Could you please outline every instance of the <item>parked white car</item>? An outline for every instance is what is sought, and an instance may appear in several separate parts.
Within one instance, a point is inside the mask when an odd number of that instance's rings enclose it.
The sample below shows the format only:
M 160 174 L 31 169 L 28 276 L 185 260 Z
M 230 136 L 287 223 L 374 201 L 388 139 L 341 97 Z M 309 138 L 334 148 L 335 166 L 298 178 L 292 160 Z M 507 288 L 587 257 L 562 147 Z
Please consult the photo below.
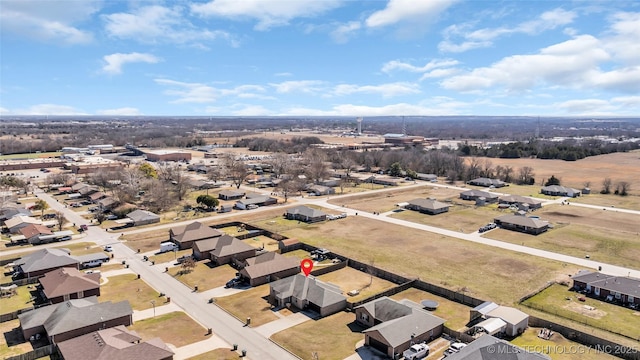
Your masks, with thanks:
M 450 344 L 450 346 L 446 351 L 445 349 L 444 355 L 447 356 L 458 352 L 462 349 L 467 346 L 466 344 L 457 342 L 455 343 Z
M 415 344 L 410 347 L 410 348 L 403 352 L 403 355 L 404 359 L 409 360 L 413 360 L 422 359 L 426 357 L 428 355 L 429 351 L 429 346 L 425 344 Z

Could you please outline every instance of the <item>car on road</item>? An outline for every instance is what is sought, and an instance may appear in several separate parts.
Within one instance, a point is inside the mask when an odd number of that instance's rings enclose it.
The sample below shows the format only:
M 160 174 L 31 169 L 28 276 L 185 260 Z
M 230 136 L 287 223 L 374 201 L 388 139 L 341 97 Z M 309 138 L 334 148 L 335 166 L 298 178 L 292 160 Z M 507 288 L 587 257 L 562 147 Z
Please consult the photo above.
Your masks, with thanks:
M 112 252 L 113 250 L 111 245 L 107 245 L 105 246 L 104 247 L 104 251 L 108 252 Z
M 118 219 L 118 216 L 114 215 L 115 214 L 111 214 L 107 216 L 106 215 L 106 220 L 114 220 Z

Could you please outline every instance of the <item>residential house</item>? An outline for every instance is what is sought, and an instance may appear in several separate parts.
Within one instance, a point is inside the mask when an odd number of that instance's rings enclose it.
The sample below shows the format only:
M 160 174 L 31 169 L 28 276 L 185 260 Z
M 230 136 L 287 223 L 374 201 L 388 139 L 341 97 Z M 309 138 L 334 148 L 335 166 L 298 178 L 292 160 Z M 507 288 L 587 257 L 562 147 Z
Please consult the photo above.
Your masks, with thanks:
M 280 253 L 285 253 L 285 252 L 301 248 L 301 244 L 297 239 L 289 238 L 288 239 L 284 239 L 279 241 L 278 244 L 278 248 L 280 251 Z
M 541 193 L 547 195 L 554 196 L 558 196 L 573 197 L 571 198 L 577 197 L 581 195 L 581 191 L 580 190 L 562 186 L 558 185 L 552 185 L 546 186 L 541 188 Z
M 78 192 L 84 197 L 88 197 L 93 194 L 99 192 L 99 190 L 97 186 L 85 186 L 78 190 Z
M 464 191 L 459 194 L 461 199 L 466 200 L 478 201 L 479 199 L 485 203 L 494 203 L 498 202 L 498 195 L 489 192 L 478 190 L 473 189 L 471 190 Z
M 406 208 L 424 213 L 431 215 L 434 215 L 446 212 L 449 210 L 450 205 L 433 199 L 420 199 L 416 199 L 410 200 L 406 206 Z
M 5 221 L 15 216 L 20 215 L 29 217 L 33 216 L 32 212 L 29 210 L 24 208 L 16 207 L 7 207 L 0 209 L 0 221 Z
M 127 218 L 130 219 L 133 226 L 139 226 L 156 223 L 160 223 L 160 216 L 156 214 L 146 210 L 136 210 L 127 214 Z
M 475 326 L 478 328 L 483 328 L 486 326 L 492 327 L 488 323 L 496 324 L 496 321 L 490 319 L 500 319 L 501 321 L 500 332 L 508 336 L 513 337 L 522 334 L 528 326 L 529 315 L 517 309 L 510 307 L 502 306 L 492 302 L 485 302 L 473 308 L 470 312 L 470 323 L 479 320 L 483 320 Z M 489 335 L 493 335 L 498 332 L 492 330 L 488 330 Z
M 274 252 L 268 252 L 245 260 L 245 267 L 240 270 L 240 274 L 243 279 L 249 282 L 250 286 L 256 286 L 287 277 L 300 273 L 300 262 L 297 258 L 286 257 Z
M 269 302 L 275 306 L 282 307 L 290 305 L 302 310 L 308 309 L 318 313 L 323 317 L 333 314 L 346 308 L 347 300 L 338 287 L 334 285 L 320 281 L 312 276 L 308 276 L 298 273 L 298 274 L 272 282 L 270 288 Z
M 108 196 L 98 201 L 98 204 L 102 210 L 109 210 L 115 208 L 118 204 L 117 200 L 116 200 L 112 197 Z
M 107 329 L 103 329 L 80 336 L 58 343 L 58 348 L 62 356 L 66 360 L 84 360 L 88 359 L 103 360 L 117 359 L 130 360 L 172 360 L 174 353 L 160 338 L 153 338 L 145 341 L 136 333 L 127 329 L 123 326 L 117 326 Z
M 82 189 L 89 186 L 88 184 L 82 183 L 77 183 L 71 186 L 71 192 L 78 192 Z
M 169 229 L 169 234 L 170 240 L 178 245 L 180 250 L 192 248 L 195 241 L 222 236 L 224 233 L 216 229 L 210 227 L 197 221 L 196 221 L 186 225 Z
M 253 194 L 248 196 L 247 194 L 246 199 L 238 200 L 235 205 L 236 208 L 242 210 L 247 210 L 249 205 L 261 206 L 265 206 L 272 205 L 277 203 L 277 199 L 266 195 L 261 195 Z
M 584 291 L 593 296 L 606 301 L 614 301 L 624 305 L 640 306 L 640 279 L 631 277 L 625 277 L 608 275 L 598 272 L 582 271 L 572 277 L 574 290 Z
M 108 196 L 102 192 L 96 192 L 88 196 L 89 200 L 94 203 L 96 203 L 100 200 L 101 200 Z
M 447 360 L 481 360 L 485 359 L 500 360 L 550 360 L 550 357 L 537 352 L 530 352 L 509 342 L 490 335 L 483 335 L 455 353 L 451 354 L 446 357 Z
M 232 236 L 228 235 L 223 235 L 212 240 L 216 242 L 213 249 L 210 252 L 210 256 L 212 263 L 219 265 L 229 264 L 240 265 L 245 259 L 257 256 L 256 255 L 257 249 L 251 245 L 247 244 Z
M 73 299 L 79 299 L 94 296 L 100 296 L 100 273 L 96 273 L 86 274 L 74 268 L 60 268 L 47 273 L 38 280 L 44 295 L 50 302 L 54 304 L 59 303 Z
M 312 185 L 307 187 L 306 190 L 307 192 L 316 196 L 327 195 L 335 194 L 335 189 L 331 187 L 323 185 L 321 185 L 315 184 L 317 185 Z
M 32 335 L 45 333 L 46 338 L 53 344 L 102 329 L 109 328 L 121 325 L 131 326 L 133 310 L 127 300 L 115 303 L 109 302 L 98 303 L 96 296 L 73 300 L 42 307 L 18 315 L 24 339 L 29 339 Z
M 364 179 L 363 182 L 387 186 L 398 186 L 405 180 L 394 177 L 386 175 L 379 175 L 377 176 L 371 176 Z
M 245 192 L 237 190 L 238 191 L 230 190 L 223 190 L 218 193 L 218 195 L 219 199 L 224 200 L 237 200 L 241 199 L 245 196 Z
M 79 262 L 76 258 L 72 257 L 68 249 L 45 248 L 25 256 L 14 262 L 16 266 L 15 270 L 27 277 L 37 277 L 56 269 L 64 267 L 71 267 L 77 269 L 79 268 Z
M 38 244 L 43 243 L 42 237 L 45 236 L 53 235 L 52 230 L 47 227 L 43 225 L 37 224 L 29 224 L 19 229 L 19 233 L 23 236 L 25 241 L 29 242 L 31 244 Z
M 519 210 L 525 210 L 525 211 L 538 209 L 542 207 L 542 201 L 528 197 L 517 195 L 507 195 L 499 197 L 499 202 L 502 204 L 506 204 L 513 205 L 517 206 Z
M 365 334 L 365 344 L 384 353 L 394 360 L 397 354 L 401 354 L 414 343 L 432 340 L 442 335 L 444 320 L 431 314 L 416 303 L 406 299 L 399 301 L 394 300 L 385 296 L 362 305 L 355 308 L 356 322 L 368 328 L 362 332 Z
M 14 234 L 18 234 L 20 229 L 27 226 L 31 224 L 42 224 L 42 221 L 36 218 L 28 216 L 21 215 L 17 215 L 5 221 L 5 226 L 9 231 L 10 233 Z
M 433 174 L 431 174 L 417 173 L 417 179 L 425 181 L 433 182 L 437 182 L 437 175 Z
M 544 232 L 548 230 L 550 226 L 549 222 L 535 218 L 528 217 L 519 215 L 505 215 L 494 219 L 494 222 L 499 226 L 506 229 L 537 235 Z
M 471 185 L 486 187 L 491 187 L 498 188 L 503 187 L 508 185 L 508 184 L 498 179 L 492 179 L 484 177 L 480 177 L 482 178 L 478 178 L 468 181 L 467 183 Z
M 309 223 L 324 221 L 327 219 L 327 214 L 322 211 L 321 210 L 302 205 L 301 205 L 288 209 L 285 213 L 285 217 L 290 220 L 297 220 Z

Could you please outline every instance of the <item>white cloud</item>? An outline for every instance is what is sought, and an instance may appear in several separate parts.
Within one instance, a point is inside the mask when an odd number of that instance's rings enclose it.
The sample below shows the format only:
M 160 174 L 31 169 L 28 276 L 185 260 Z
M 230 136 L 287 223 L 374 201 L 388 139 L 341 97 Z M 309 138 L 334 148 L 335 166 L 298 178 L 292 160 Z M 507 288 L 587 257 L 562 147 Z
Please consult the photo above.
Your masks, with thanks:
M 419 81 L 422 81 L 431 78 L 441 78 L 453 76 L 461 71 L 460 69 L 452 68 L 449 68 L 445 69 L 435 69 L 429 72 L 423 74 Z
M 232 19 L 250 19 L 258 21 L 254 29 L 264 31 L 273 27 L 286 25 L 292 20 L 296 18 L 311 18 L 320 15 L 341 6 L 341 1 L 331 0 L 297 0 L 293 1 L 279 0 L 213 0 L 207 3 L 191 5 L 191 11 L 202 16 L 210 16 L 227 18 Z
M 561 103 L 555 104 L 553 106 L 575 115 L 592 115 L 609 114 L 614 113 L 615 107 L 611 105 L 608 101 L 600 99 L 582 99 L 578 100 L 574 100 L 566 101 Z
M 103 115 L 124 116 L 134 116 L 143 115 L 137 108 L 129 107 L 122 107 L 124 108 L 109 109 L 97 110 L 96 113 L 98 115 Z
M 87 113 L 75 108 L 71 106 L 52 104 L 37 104 L 39 105 L 34 105 L 26 109 L 17 109 L 10 111 L 11 114 L 20 115 L 88 115 Z
M 152 63 L 157 63 L 162 60 L 154 55 L 143 53 L 139 53 L 136 52 L 132 53 L 125 54 L 121 53 L 117 53 L 109 55 L 104 56 L 103 59 L 106 63 L 101 70 L 109 74 L 122 74 L 122 66 L 128 63 L 135 63 L 140 62 L 154 64 Z
M 10 112 L 9 110 L 3 107 L 0 107 L 0 114 L 9 114 Z
M 378 85 L 367 85 L 363 86 L 350 84 L 341 84 L 336 86 L 332 92 L 337 96 L 344 96 L 358 93 L 373 94 L 377 94 L 381 95 L 385 98 L 403 95 L 420 93 L 420 89 L 419 85 L 410 83 L 399 82 L 397 83 L 393 83 Z
M 433 18 L 445 10 L 455 2 L 455 0 L 421 1 L 410 0 L 389 0 L 385 9 L 376 12 L 370 15 L 366 20 L 366 25 L 371 28 L 387 26 L 406 21 L 414 22 L 418 21 L 423 22 L 429 18 Z
M 72 4 L 54 1 L 43 1 L 3 0 L 1 4 L 2 8 L 0 12 L 0 32 L 14 33 L 20 36 L 36 39 L 40 41 L 70 45 L 77 44 L 86 44 L 93 40 L 92 33 L 74 26 L 89 19 L 98 11 L 102 5 L 102 1 L 77 1 Z
M 289 72 L 282 72 L 274 74 L 274 76 L 279 77 L 289 77 L 293 76 L 293 74 Z
M 411 72 L 420 73 L 426 72 L 436 68 L 447 67 L 458 65 L 460 61 L 449 59 L 434 59 L 429 62 L 423 66 L 415 66 L 411 64 L 395 60 L 385 63 L 382 68 L 382 72 L 388 73 L 395 70 L 402 70 Z
M 155 83 L 171 88 L 163 93 L 164 94 L 178 98 L 171 103 L 209 103 L 217 101 L 220 97 L 236 97 L 245 99 L 249 98 L 267 100 L 275 99 L 271 96 L 262 94 L 267 91 L 263 86 L 257 85 L 242 85 L 232 88 L 227 89 L 221 88 L 217 88 L 201 83 L 193 83 L 183 82 L 167 79 L 155 79 Z
M 275 88 L 277 93 L 290 93 L 294 92 L 313 93 L 324 91 L 324 82 L 315 80 L 302 80 L 300 81 L 287 81 L 279 83 L 270 83 L 269 85 Z
M 410 115 L 435 116 L 436 115 L 452 115 L 464 113 L 463 109 L 468 108 L 469 104 L 442 97 L 437 97 L 420 104 L 399 103 L 380 106 L 374 106 L 347 104 L 343 104 L 337 105 L 328 110 L 317 109 L 302 107 L 295 107 L 286 109 L 277 115 L 285 116 L 387 116 Z
M 533 35 L 562 26 L 572 23 L 576 16 L 575 12 L 558 8 L 550 11 L 545 12 L 535 19 L 530 21 L 524 22 L 512 27 L 484 28 L 472 31 L 471 29 L 474 25 L 470 23 L 452 25 L 446 28 L 443 32 L 444 40 L 438 44 L 438 49 L 442 52 L 449 52 L 458 53 L 467 51 L 472 49 L 489 47 L 493 45 L 493 41 L 502 36 L 518 33 Z M 452 38 L 460 37 L 464 40 L 456 43 Z
M 269 116 L 274 114 L 270 111 L 262 106 L 256 105 L 237 105 L 233 107 L 238 109 L 232 109 L 231 112 L 234 116 Z
M 624 97 L 616 97 L 610 100 L 614 103 L 616 103 L 624 107 L 635 107 L 639 109 L 640 111 L 640 96 L 628 96 Z
M 346 43 L 354 34 L 357 31 L 362 27 L 359 21 L 352 21 L 347 23 L 338 25 L 334 30 L 330 33 L 332 38 L 338 43 Z
M 207 47 L 201 43 L 221 39 L 229 41 L 232 46 L 237 46 L 239 41 L 225 31 L 218 30 L 200 29 L 187 20 L 185 9 L 179 6 L 167 7 L 156 5 L 138 7 L 127 13 L 116 13 L 101 16 L 105 22 L 105 29 L 110 36 L 123 39 L 132 39 L 144 43 L 164 43 L 187 44 L 205 48 Z
M 610 18 L 612 23 L 610 33 L 603 39 L 604 47 L 613 54 L 619 60 L 623 63 L 629 65 L 640 65 L 640 37 L 640 12 L 636 13 L 617 13 Z

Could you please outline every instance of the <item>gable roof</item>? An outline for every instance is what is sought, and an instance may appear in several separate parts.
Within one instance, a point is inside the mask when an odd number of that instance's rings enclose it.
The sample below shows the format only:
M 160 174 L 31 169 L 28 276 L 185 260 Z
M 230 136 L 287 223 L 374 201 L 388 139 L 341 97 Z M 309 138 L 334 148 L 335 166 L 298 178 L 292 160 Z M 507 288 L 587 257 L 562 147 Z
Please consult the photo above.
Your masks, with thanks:
M 126 215 L 135 222 L 154 220 L 159 220 L 160 216 L 156 214 L 146 210 L 136 210 Z
M 27 209 L 23 208 L 15 207 L 6 207 L 2 209 L 0 209 L 0 220 L 4 220 L 9 219 L 17 215 L 29 216 L 33 215 L 31 211 Z
M 53 233 L 49 228 L 43 225 L 39 224 L 30 224 L 20 229 L 19 228 L 19 232 L 28 239 L 35 236 L 42 235 L 52 235 Z
M 273 201 L 276 199 L 266 195 L 246 195 L 246 199 L 238 200 L 237 203 L 238 203 L 246 205 L 253 204 L 259 204 L 264 203 L 269 201 Z
M 472 197 L 484 197 L 487 199 L 491 199 L 498 198 L 498 195 L 493 193 L 488 192 L 474 189 L 470 189 L 472 190 L 467 190 L 460 193 L 460 195 Z
M 103 323 L 126 316 L 131 316 L 133 312 L 132 308 L 127 300 L 115 303 L 109 301 L 101 303 L 97 303 L 97 297 L 93 296 L 88 298 L 72 300 L 39 308 L 19 315 L 20 322 L 22 328 L 32 328 L 38 326 L 44 326 L 48 336 L 52 336 L 99 323 Z
M 503 196 L 500 196 L 499 199 L 500 202 L 513 203 L 534 204 L 541 204 L 542 202 L 543 201 L 539 200 L 528 197 L 517 195 L 507 195 Z
M 107 195 L 102 192 L 99 191 L 94 193 L 90 195 L 89 194 L 89 199 L 91 199 L 93 201 L 100 199 L 106 196 Z
M 170 231 L 174 239 L 179 242 L 185 242 L 198 240 L 222 236 L 224 233 L 218 230 L 205 225 L 197 221 L 195 221 L 187 225 L 173 228 Z
M 286 214 L 289 215 L 289 214 L 294 215 L 298 214 L 306 217 L 313 218 L 324 216 L 326 216 L 326 213 L 318 209 L 315 209 L 307 206 L 301 205 L 288 209 L 287 208 Z
M 113 359 L 126 360 L 159 360 L 168 358 L 174 354 L 162 340 L 156 338 L 140 343 L 141 338 L 137 333 L 127 330 L 123 325 L 115 327 L 101 330 L 64 341 L 57 344 L 60 351 L 66 360 L 83 360 L 87 359 L 102 360 L 109 360 Z
M 223 257 L 232 255 L 257 249 L 250 245 L 249 245 L 234 237 L 226 234 L 215 239 L 216 241 L 215 248 L 211 252 L 212 256 L 219 257 Z
M 294 258 L 286 257 L 274 252 L 262 254 L 255 258 L 255 260 L 246 259 L 246 263 L 254 262 L 253 265 L 248 265 L 241 270 L 240 273 L 245 276 L 251 278 L 255 278 L 273 274 L 278 272 L 296 268 L 299 268 L 300 264 L 299 260 Z M 256 259 L 262 257 L 261 260 Z M 266 255 L 271 254 L 273 255 Z
M 71 265 L 78 265 L 78 260 L 71 256 L 69 251 L 67 250 L 51 248 L 52 249 L 46 248 L 25 256 L 16 261 L 16 265 L 20 265 L 23 272 L 27 273 L 32 272 Z
M 275 281 L 270 286 L 273 291 L 277 293 L 279 298 L 285 298 L 291 296 L 301 300 L 307 300 L 311 303 L 323 307 L 346 301 L 346 297 L 342 293 L 340 289 L 334 285 L 323 282 L 311 276 L 306 276 L 302 274 L 296 274 L 296 275 Z
M 434 210 L 446 208 L 448 208 L 451 206 L 449 204 L 438 201 L 434 199 L 424 199 L 420 198 L 418 199 L 414 199 L 409 201 L 409 204 L 412 205 L 418 206 L 422 208 Z
M 6 220 L 4 225 L 8 228 L 12 228 L 16 226 L 24 223 L 31 224 L 42 224 L 42 222 L 38 219 L 28 216 L 20 215 L 16 215 L 11 218 Z
M 546 360 L 550 359 L 548 356 L 537 353 L 529 352 L 506 341 L 494 337 L 490 335 L 483 335 L 478 338 L 456 353 L 447 356 L 447 360 L 484 360 L 488 359 L 497 360 Z
M 543 220 L 517 215 L 505 215 L 494 219 L 497 221 L 531 228 L 543 228 L 549 226 L 549 222 Z
M 635 297 L 640 297 L 640 279 L 631 277 L 624 277 L 607 275 L 597 272 L 581 271 L 575 276 L 573 276 L 573 280 L 583 282 L 597 288 L 606 289 L 612 292 L 615 292 Z
M 550 185 L 548 186 L 542 187 L 541 191 L 545 192 L 558 193 L 573 194 L 580 193 L 580 190 L 575 189 L 558 185 Z
M 100 287 L 100 273 L 85 274 L 74 268 L 60 268 L 45 274 L 39 281 L 47 298 L 49 299 L 65 295 L 98 288 Z

